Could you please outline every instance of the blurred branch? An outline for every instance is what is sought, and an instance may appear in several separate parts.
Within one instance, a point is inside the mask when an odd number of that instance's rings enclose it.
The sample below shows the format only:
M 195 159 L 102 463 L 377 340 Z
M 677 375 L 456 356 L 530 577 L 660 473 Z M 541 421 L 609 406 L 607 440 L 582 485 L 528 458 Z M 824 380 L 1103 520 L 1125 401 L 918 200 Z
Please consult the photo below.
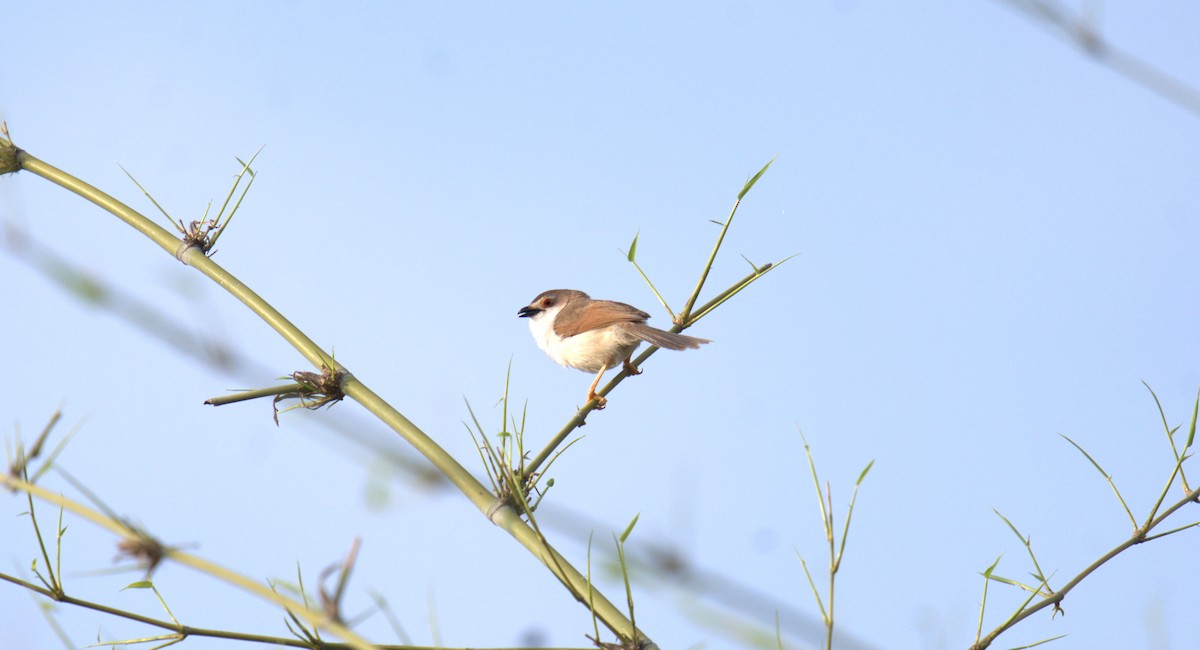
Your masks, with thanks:
M 146 301 L 85 270 L 41 243 L 11 220 L 5 220 L 3 246 L 14 257 L 55 282 L 84 303 L 112 314 L 183 355 L 246 384 L 253 384 L 276 374 L 252 359 L 234 344 L 199 329 L 192 329 L 171 312 Z M 406 448 L 395 444 L 395 439 L 379 437 L 376 423 L 355 422 L 344 418 L 309 418 L 310 422 L 354 443 L 367 452 L 364 457 L 374 460 L 383 459 L 422 486 L 448 488 L 449 482 L 425 461 L 416 457 Z
M 73 428 L 54 449 L 40 468 L 33 473 L 33 478 L 29 478 L 29 463 L 39 457 L 50 434 L 62 417 L 62 412 L 60 407 L 54 411 L 49 420 L 31 446 L 26 448 L 18 436 L 15 441 L 15 454 L 8 458 L 8 472 L 11 477 L 19 479 L 23 478 L 35 484 L 38 479 L 53 462 L 69 439 L 74 435 L 75 431 Z
M 1074 14 L 1060 3 L 1052 0 L 1001 0 L 1006 4 L 1049 26 L 1057 33 L 1078 46 L 1084 53 L 1134 82 L 1188 111 L 1200 115 L 1200 92 L 1188 85 L 1125 51 L 1114 46 L 1101 35 L 1092 15 L 1085 13 Z
M 267 373 L 220 340 L 201 331 L 193 331 L 167 312 L 94 276 L 39 242 L 12 220 L 5 220 L 3 246 L 14 258 L 25 263 L 51 280 L 85 304 L 113 314 L 131 323 L 147 334 L 179 352 L 210 367 L 233 374 L 250 375 Z
M 371 644 L 353 632 L 319 612 L 313 611 L 298 602 L 280 595 L 249 578 L 196 556 L 186 553 L 175 548 L 163 547 L 163 558 L 190 567 L 249 592 L 296 613 L 312 624 L 326 629 L 346 640 L 354 648 L 370 650 Z M 126 523 L 95 510 L 62 495 L 13 477 L 0 475 L 0 482 L 12 489 L 24 492 L 31 497 L 69 511 L 121 537 L 123 542 L 138 544 L 144 543 L 144 535 Z M 37 592 L 50 598 L 82 606 L 88 601 L 67 600 L 64 592 L 58 586 L 46 589 L 34 588 Z M 4 580 L 32 588 L 36 586 L 5 575 Z M 105 611 L 109 609 L 97 606 L 89 608 Z M 141 622 L 151 623 L 155 619 L 146 619 Z M 169 629 L 177 629 L 173 624 L 167 624 Z
M 818 616 L 762 591 L 750 584 L 708 568 L 694 561 L 682 547 L 670 542 L 644 541 L 624 547 L 626 559 L 640 585 L 663 591 L 674 591 L 684 613 L 707 625 L 717 633 L 743 641 L 742 633 L 749 629 L 774 633 L 777 614 L 782 632 L 796 640 L 801 647 L 813 646 L 824 642 L 824 626 Z M 541 519 L 544 526 L 555 529 L 584 543 L 594 531 L 612 529 L 611 525 L 550 503 L 542 506 Z M 844 630 L 837 635 L 837 647 L 843 650 L 869 650 L 873 647 L 867 642 L 849 635 Z M 712 625 L 719 611 L 721 620 L 738 621 L 736 626 Z

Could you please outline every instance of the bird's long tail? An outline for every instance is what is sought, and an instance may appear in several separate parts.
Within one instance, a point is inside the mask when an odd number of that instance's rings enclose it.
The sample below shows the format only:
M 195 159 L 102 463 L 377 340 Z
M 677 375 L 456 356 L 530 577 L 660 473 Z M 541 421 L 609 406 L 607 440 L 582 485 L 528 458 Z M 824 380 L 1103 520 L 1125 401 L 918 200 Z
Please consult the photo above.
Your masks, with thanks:
M 646 342 L 658 347 L 672 350 L 695 349 L 711 341 L 705 339 L 664 331 L 642 323 L 630 323 L 629 328 L 637 337 Z

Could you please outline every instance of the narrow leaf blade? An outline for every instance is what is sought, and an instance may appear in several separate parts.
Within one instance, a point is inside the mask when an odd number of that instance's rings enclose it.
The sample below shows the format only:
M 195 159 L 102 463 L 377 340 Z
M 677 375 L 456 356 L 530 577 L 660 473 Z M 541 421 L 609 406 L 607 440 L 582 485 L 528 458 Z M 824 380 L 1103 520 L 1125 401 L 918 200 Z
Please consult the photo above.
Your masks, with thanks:
M 738 195 L 739 202 L 744 197 L 767 170 L 776 158 L 773 158 L 767 163 L 755 174 L 748 180 Z
M 631 521 L 619 538 L 622 544 L 625 542 L 632 532 L 640 516 L 639 512 Z

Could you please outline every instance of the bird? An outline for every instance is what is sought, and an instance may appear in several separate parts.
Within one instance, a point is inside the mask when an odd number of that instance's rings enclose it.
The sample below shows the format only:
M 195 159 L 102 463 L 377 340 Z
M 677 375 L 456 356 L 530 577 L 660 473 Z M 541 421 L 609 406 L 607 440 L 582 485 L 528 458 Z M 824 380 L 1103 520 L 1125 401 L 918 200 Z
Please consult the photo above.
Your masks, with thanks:
M 588 389 L 587 402 L 596 401 L 596 410 L 605 408 L 608 400 L 594 392 L 604 372 L 621 364 L 632 375 L 642 374 L 631 362 L 631 355 L 642 342 L 670 350 L 696 349 L 710 340 L 659 330 L 646 324 L 649 314 L 625 303 L 606 300 L 595 300 L 581 290 L 555 289 L 541 293 L 529 304 L 519 309 L 516 315 L 529 319 L 529 327 L 537 345 L 554 361 L 563 366 L 597 374 Z

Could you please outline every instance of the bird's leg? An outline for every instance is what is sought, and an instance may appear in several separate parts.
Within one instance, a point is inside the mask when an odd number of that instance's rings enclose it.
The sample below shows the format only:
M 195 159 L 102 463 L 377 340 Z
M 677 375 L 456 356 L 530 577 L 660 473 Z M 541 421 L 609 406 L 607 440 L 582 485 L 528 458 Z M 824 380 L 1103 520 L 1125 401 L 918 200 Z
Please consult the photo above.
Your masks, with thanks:
M 643 372 L 631 363 L 631 355 L 625 359 L 623 363 L 624 370 L 630 375 L 639 375 Z
M 596 410 L 601 410 L 605 408 L 607 401 L 605 397 L 597 395 L 595 391 L 598 384 L 601 378 L 608 368 L 608 367 L 605 363 L 597 374 L 589 388 L 587 397 L 587 401 L 597 400 Z

